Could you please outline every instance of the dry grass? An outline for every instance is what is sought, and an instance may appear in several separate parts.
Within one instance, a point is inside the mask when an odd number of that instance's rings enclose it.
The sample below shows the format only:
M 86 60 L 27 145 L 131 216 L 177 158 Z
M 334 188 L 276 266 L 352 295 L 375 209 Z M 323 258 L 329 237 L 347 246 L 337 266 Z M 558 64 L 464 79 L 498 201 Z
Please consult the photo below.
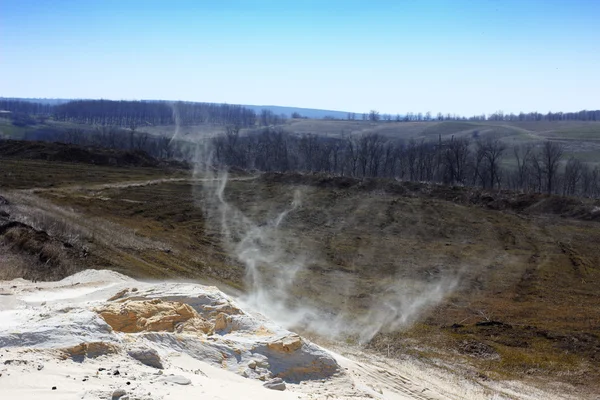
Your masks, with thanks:
M 597 332 L 600 327 L 600 247 L 600 224 L 596 221 L 584 221 L 585 212 L 574 209 L 581 206 L 548 199 L 532 199 L 524 209 L 514 209 L 501 201 L 481 203 L 482 194 L 465 196 L 464 189 L 413 186 L 402 189 L 384 186 L 339 187 L 330 183 L 296 182 L 285 177 L 231 182 L 225 196 L 258 222 L 288 207 L 297 189 L 302 193 L 302 207 L 289 215 L 282 227 L 282 234 L 296 239 L 285 241 L 289 252 L 308 254 L 305 270 L 300 273 L 291 295 L 299 301 L 312 303 L 333 314 L 344 312 L 357 316 L 364 314 L 385 285 L 394 282 L 435 282 L 446 277 L 458 278 L 458 288 L 441 304 L 428 310 L 411 329 L 380 333 L 370 345 L 385 356 L 445 360 L 463 365 L 477 379 L 498 378 L 507 379 L 553 380 L 595 390 L 594 382 L 600 381 L 598 365 L 600 346 Z M 82 267 L 111 268 L 137 277 L 214 279 L 238 288 L 243 286 L 244 270 L 222 249 L 219 230 L 207 222 L 191 181 L 157 181 L 152 185 L 85 185 L 81 180 L 73 185 L 17 194 L 21 204 L 38 209 L 82 231 L 78 235 L 91 254 L 80 262 Z M 476 325 L 496 320 L 500 325 Z
M 16 254 L 12 252 L 10 246 L 2 244 L 0 247 L 0 280 L 12 280 L 18 278 L 22 278 L 27 275 L 27 272 L 31 263 L 31 260 L 21 254 Z
M 22 189 L 63 187 L 67 186 L 109 183 L 128 181 L 143 181 L 166 178 L 184 178 L 190 174 L 186 171 L 152 168 L 133 167 L 123 168 L 85 164 L 52 162 L 47 161 L 10 159 L 2 158 L 0 162 L 0 187 L 4 189 Z

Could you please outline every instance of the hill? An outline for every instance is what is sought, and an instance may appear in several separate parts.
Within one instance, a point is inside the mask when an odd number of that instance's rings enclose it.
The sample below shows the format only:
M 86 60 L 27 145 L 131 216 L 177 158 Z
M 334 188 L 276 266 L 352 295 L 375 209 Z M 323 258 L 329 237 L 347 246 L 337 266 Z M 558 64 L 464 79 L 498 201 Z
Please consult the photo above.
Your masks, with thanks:
M 5 140 L 0 142 L 0 157 L 21 160 L 25 159 L 30 160 L 41 160 L 63 162 L 72 162 L 107 166 L 111 165 L 125 167 L 158 167 L 159 161 L 142 151 L 129 151 L 113 149 L 109 149 L 101 147 L 83 147 L 69 144 L 53 142 L 19 141 L 17 140 Z
M 272 112 L 277 115 L 283 114 L 288 118 L 292 118 L 292 114 L 297 113 L 304 117 L 314 119 L 321 119 L 327 117 L 338 119 L 346 119 L 349 112 L 307 108 L 286 106 L 260 105 L 249 105 L 239 104 L 243 107 L 259 113 L 263 110 L 267 110 Z M 61 105 L 76 100 L 83 100 L 81 99 L 62 99 L 30 98 L 8 98 L 0 97 L 0 100 L 12 100 L 23 101 L 33 103 L 37 103 L 45 105 Z M 144 101 L 156 103 L 157 102 L 163 102 L 166 100 L 142 100 Z M 177 101 L 167 100 L 165 102 L 174 103 Z M 195 103 L 193 102 L 185 102 L 188 103 Z
M 257 113 L 259 113 L 263 110 L 268 110 L 278 115 L 282 114 L 289 118 L 296 113 L 303 117 L 310 119 L 321 119 L 326 118 L 343 120 L 347 118 L 349 112 L 318 109 L 296 107 L 284 106 L 277 106 L 267 105 L 263 106 L 259 105 L 242 105 L 246 108 L 253 110 Z
M 257 243 L 260 250 L 255 278 L 277 288 L 274 304 L 282 304 L 284 310 L 262 309 L 268 315 L 302 316 L 285 323 L 321 343 L 368 343 L 368 348 L 386 357 L 415 359 L 464 371 L 475 384 L 518 379 L 540 387 L 558 383 L 581 398 L 598 391 L 600 340 L 598 336 L 600 257 L 596 243 L 600 242 L 599 207 L 598 201 L 383 180 L 361 180 L 297 174 L 238 175 L 231 178 L 223 193 L 232 213 L 224 221 L 210 196 L 211 187 L 184 172 L 168 175 L 160 169 L 121 168 L 90 165 L 73 170 L 65 163 L 4 160 L 2 170 L 22 171 L 23 179 L 5 174 L 0 179 L 8 205 L 1 206 L 5 217 L 23 223 L 2 229 L 3 272 L 40 280 L 53 271 L 64 274 L 87 268 L 107 268 L 139 278 L 197 279 L 216 284 L 233 293 L 255 293 L 248 275 L 250 248 L 229 246 L 236 243 Z M 235 233 L 229 240 L 220 227 L 223 221 L 234 223 Z M 293 266 L 295 273 L 286 276 L 285 272 Z

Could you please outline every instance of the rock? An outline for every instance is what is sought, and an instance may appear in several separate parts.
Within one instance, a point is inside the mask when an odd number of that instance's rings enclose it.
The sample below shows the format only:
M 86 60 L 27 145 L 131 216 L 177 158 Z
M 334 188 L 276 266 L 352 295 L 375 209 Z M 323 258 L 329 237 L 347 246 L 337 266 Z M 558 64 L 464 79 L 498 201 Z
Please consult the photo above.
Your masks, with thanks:
M 112 372 L 113 377 L 114 376 L 116 376 L 120 375 L 120 371 L 118 369 L 114 369 Z
M 114 354 L 119 351 L 119 347 L 115 344 L 103 342 L 93 342 L 85 343 L 85 342 L 78 345 L 66 348 L 61 349 L 63 353 L 63 359 L 72 358 L 77 360 L 81 360 L 84 358 L 95 358 L 103 355 Z
M 198 333 L 196 332 L 210 333 L 213 331 L 214 327 L 212 323 L 200 317 L 201 318 L 193 318 L 189 320 L 184 323 L 177 324 L 175 330 L 179 333 Z
M 210 333 L 212 329 L 212 324 L 205 320 L 189 305 L 174 301 L 163 301 L 159 299 L 152 300 L 134 300 L 121 303 L 111 303 L 95 309 L 100 315 L 115 331 L 128 333 L 147 332 L 158 332 L 162 331 L 171 332 L 177 331 L 182 332 L 193 332 Z
M 160 369 L 164 368 L 160 357 L 157 351 L 148 347 L 137 347 L 131 349 L 127 351 L 128 355 L 138 361 L 145 365 L 156 368 Z
M 119 399 L 123 400 L 123 396 L 124 396 L 127 394 L 125 390 L 121 389 L 116 389 L 118 390 L 113 391 L 111 399 L 114 400 L 119 400 Z
M 274 378 L 264 383 L 263 386 L 269 389 L 274 390 L 282 391 L 286 390 L 286 385 L 284 381 L 280 378 Z
M 179 375 L 168 375 L 170 376 L 165 376 L 158 379 L 159 382 L 163 382 L 172 383 L 180 385 L 189 385 L 191 384 L 191 380 L 183 376 Z
M 24 360 L 20 360 L 10 359 L 4 361 L 4 364 L 7 365 L 21 366 L 29 364 L 28 363 L 28 361 Z
M 292 334 L 279 340 L 270 343 L 266 346 L 271 350 L 279 352 L 288 353 L 292 353 L 301 348 L 302 344 L 302 339 L 298 335 Z
M 299 381 L 309 379 L 321 379 L 333 375 L 339 370 L 339 366 L 335 359 L 329 354 L 312 343 L 305 341 L 295 334 L 289 333 L 289 334 L 275 338 L 261 345 L 257 346 L 253 349 L 254 357 L 258 354 L 266 355 L 269 365 L 268 369 L 273 376 L 295 381 Z
M 42 364 L 38 364 L 37 366 L 37 370 L 39 371 L 43 369 L 44 367 L 44 365 Z
M 57 390 L 57 387 L 55 386 L 53 386 L 51 390 Z
M 123 289 L 108 299 L 107 301 L 114 301 L 118 299 L 122 298 L 128 293 L 129 289 Z
M 231 321 L 231 317 L 228 315 L 224 313 L 219 313 L 216 318 L 215 321 L 215 325 L 214 327 L 215 331 L 223 331 L 227 329 L 228 325 L 230 325 Z

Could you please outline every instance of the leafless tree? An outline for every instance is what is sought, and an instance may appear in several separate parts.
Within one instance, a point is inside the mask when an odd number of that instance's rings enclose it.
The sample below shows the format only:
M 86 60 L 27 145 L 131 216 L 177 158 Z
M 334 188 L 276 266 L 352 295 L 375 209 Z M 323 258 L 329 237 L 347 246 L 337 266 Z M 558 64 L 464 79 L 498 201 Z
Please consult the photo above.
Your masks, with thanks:
M 444 180 L 448 183 L 465 183 L 467 166 L 470 154 L 470 141 L 466 138 L 456 138 L 452 137 L 450 141 L 444 145 L 442 143 L 440 137 L 438 147 L 445 147 L 443 154 L 444 154 L 444 158 L 443 162 L 445 166 Z
M 554 184 L 556 180 L 559 165 L 564 153 L 564 147 L 558 142 L 547 141 L 542 145 L 541 158 L 541 162 L 543 166 L 546 179 L 546 189 L 548 194 L 552 194 L 554 189 Z
M 380 116 L 379 112 L 375 110 L 371 110 L 368 115 L 368 119 L 373 122 L 376 122 L 380 120 Z
M 134 149 L 135 145 L 135 135 L 137 127 L 137 122 L 134 120 L 133 119 L 130 123 L 129 130 L 129 147 L 130 149 Z
M 516 178 L 516 188 L 526 190 L 529 184 L 528 181 L 531 163 L 531 158 L 533 154 L 533 146 L 528 144 L 529 145 L 514 146 L 513 150 L 517 165 Z
M 572 196 L 577 194 L 578 189 L 583 173 L 583 165 L 580 160 L 571 157 L 567 162 L 565 168 L 563 180 L 563 195 L 570 195 Z
M 488 179 L 489 187 L 493 189 L 496 185 L 500 186 L 500 180 L 501 176 L 499 163 L 507 146 L 499 139 L 488 138 L 477 142 L 478 151 L 485 162 L 484 165 L 485 169 L 482 174 Z M 485 179 L 482 183 L 486 188 Z

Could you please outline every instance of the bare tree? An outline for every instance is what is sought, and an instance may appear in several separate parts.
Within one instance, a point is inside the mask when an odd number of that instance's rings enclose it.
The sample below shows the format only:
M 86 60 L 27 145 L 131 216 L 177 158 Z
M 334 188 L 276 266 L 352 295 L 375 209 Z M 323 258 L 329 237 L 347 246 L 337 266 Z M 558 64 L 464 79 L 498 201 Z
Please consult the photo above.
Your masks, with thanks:
M 528 186 L 528 182 L 529 172 L 533 150 L 532 146 L 528 144 L 523 146 L 515 146 L 513 149 L 517 164 L 516 183 L 516 187 L 520 189 L 526 189 Z
M 541 158 L 541 162 L 543 166 L 546 179 L 546 189 L 548 194 L 552 193 L 554 189 L 554 184 L 556 180 L 559 165 L 564 153 L 564 148 L 560 143 L 556 142 L 546 141 L 542 147 Z
M 580 181 L 581 181 L 583 173 L 583 165 L 580 160 L 571 157 L 567 162 L 565 168 L 564 174 L 563 191 L 563 195 L 576 195 Z
M 489 185 L 492 189 L 496 184 L 500 187 L 500 167 L 499 163 L 507 146 L 499 139 L 493 139 L 489 138 L 476 143 L 485 162 L 485 169 L 486 167 L 485 175 L 489 181 Z M 486 186 L 485 182 L 481 182 L 485 185 Z
M 371 110 L 368 115 L 369 120 L 373 122 L 376 122 L 380 120 L 380 116 L 379 112 L 375 110 Z
M 442 144 L 440 139 L 439 147 L 445 147 L 443 164 L 445 165 L 444 180 L 448 183 L 465 183 L 467 165 L 470 153 L 469 149 L 470 143 L 468 139 L 464 138 L 460 138 L 456 139 L 452 137 L 449 143 Z
M 129 147 L 130 149 L 134 149 L 135 143 L 135 135 L 137 127 L 137 122 L 134 120 L 132 120 L 129 127 Z

